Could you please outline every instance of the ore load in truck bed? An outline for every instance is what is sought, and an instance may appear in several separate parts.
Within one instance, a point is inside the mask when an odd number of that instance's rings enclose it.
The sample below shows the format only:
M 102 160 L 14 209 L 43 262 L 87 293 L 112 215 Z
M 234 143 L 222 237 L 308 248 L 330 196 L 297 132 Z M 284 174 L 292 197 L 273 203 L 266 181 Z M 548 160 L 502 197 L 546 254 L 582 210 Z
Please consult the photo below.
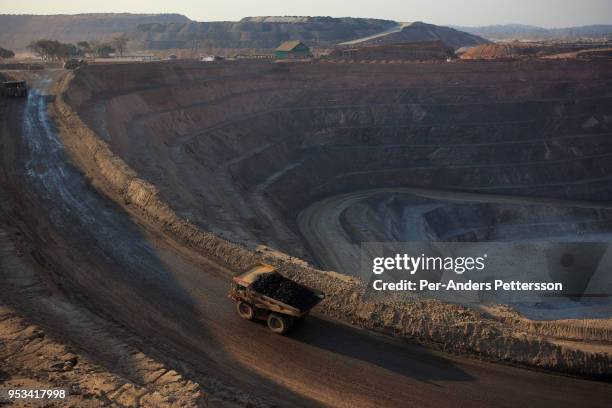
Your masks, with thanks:
M 274 272 L 270 273 L 266 273 L 261 275 L 252 283 L 251 288 L 257 292 L 264 295 L 284 303 L 302 310 L 307 310 L 313 307 L 320 299 L 314 292 L 303 286 Z

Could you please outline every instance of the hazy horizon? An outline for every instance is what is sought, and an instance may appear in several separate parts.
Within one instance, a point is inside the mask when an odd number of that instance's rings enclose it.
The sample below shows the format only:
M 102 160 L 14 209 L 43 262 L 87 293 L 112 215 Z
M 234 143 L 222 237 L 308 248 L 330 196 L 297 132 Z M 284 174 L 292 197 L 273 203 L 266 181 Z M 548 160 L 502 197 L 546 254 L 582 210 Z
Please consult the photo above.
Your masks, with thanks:
M 401 21 L 422 21 L 441 25 L 478 26 L 512 24 L 521 24 L 552 28 L 602 24 L 612 24 L 612 2 L 608 0 L 540 0 L 534 3 L 530 0 L 514 0 L 511 4 L 497 0 L 466 0 L 460 3 L 452 0 L 438 0 L 422 1 L 381 0 L 376 2 L 361 0 L 348 1 L 320 0 L 312 0 L 306 3 L 291 4 L 281 0 L 263 0 L 256 2 L 249 0 L 233 0 L 229 6 L 227 1 L 211 0 L 204 4 L 194 0 L 169 2 L 158 0 L 139 0 L 127 2 L 116 0 L 110 0 L 94 5 L 72 0 L 58 0 L 53 2 L 25 1 L 20 2 L 0 0 L 0 14 L 39 14 L 43 15 L 97 13 L 171 13 L 182 14 L 193 20 L 200 21 L 235 21 L 247 16 L 320 16 L 377 18 Z

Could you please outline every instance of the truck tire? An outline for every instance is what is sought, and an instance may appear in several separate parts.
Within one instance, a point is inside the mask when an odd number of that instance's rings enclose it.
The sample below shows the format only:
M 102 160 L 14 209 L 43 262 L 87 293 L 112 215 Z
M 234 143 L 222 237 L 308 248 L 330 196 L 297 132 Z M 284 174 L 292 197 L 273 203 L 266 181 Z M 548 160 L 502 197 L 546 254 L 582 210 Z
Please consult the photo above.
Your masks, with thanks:
M 243 319 L 251 321 L 254 320 L 255 315 L 255 311 L 253 307 L 249 304 L 245 302 L 239 301 L 236 305 L 236 309 L 238 313 Z
M 268 315 L 267 322 L 268 328 L 273 332 L 281 335 L 287 333 L 293 326 L 293 318 L 290 316 L 286 316 L 281 314 L 271 313 Z

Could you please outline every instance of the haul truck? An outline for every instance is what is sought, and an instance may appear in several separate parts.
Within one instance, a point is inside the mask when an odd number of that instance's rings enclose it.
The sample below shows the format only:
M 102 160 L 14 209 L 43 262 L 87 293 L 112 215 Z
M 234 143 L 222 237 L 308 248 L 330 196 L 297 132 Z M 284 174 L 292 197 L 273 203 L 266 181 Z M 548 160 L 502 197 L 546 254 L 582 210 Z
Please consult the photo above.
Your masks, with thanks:
M 70 70 L 74 70 L 82 66 L 83 66 L 87 65 L 87 61 L 83 59 L 73 59 L 75 58 L 67 60 L 64 64 L 64 68 Z
M 293 327 L 296 321 L 305 317 L 313 307 L 325 297 L 323 293 L 299 284 L 279 274 L 272 265 L 260 264 L 252 267 L 242 274 L 233 278 L 232 284 L 228 295 L 236 304 L 236 310 L 242 318 L 252 321 L 256 319 L 266 320 L 270 330 L 278 334 L 285 334 Z
M 2 83 L 2 93 L 4 96 L 19 97 L 26 97 L 28 93 L 28 90 L 26 81 L 7 81 Z

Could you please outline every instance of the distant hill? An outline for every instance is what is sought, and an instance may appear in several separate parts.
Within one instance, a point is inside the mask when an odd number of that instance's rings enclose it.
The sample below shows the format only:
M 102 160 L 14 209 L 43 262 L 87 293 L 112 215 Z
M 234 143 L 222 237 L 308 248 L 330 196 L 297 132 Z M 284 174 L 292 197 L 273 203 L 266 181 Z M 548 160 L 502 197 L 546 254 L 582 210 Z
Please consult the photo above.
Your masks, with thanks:
M 58 40 L 64 42 L 72 42 L 107 39 L 116 33 L 133 33 L 140 24 L 162 23 L 183 23 L 191 21 L 186 17 L 178 14 L 89 14 L 67 15 L 0 15 L 0 47 L 16 50 L 23 50 L 30 42 L 43 38 Z
M 506 41 L 515 40 L 563 40 L 574 41 L 582 39 L 607 40 L 612 40 L 612 25 L 593 25 L 577 27 L 559 28 L 548 29 L 534 26 L 514 24 L 509 25 L 498 25 L 475 27 L 469 27 L 453 26 L 453 28 L 484 37 L 490 40 L 502 40 Z
M 264 16 L 260 17 L 249 17 L 233 22 L 195 22 L 180 14 L 124 14 L 35 15 L 0 15 L 0 46 L 17 51 L 25 49 L 30 42 L 43 38 L 73 43 L 84 41 L 109 39 L 115 34 L 121 33 L 138 42 L 145 48 L 154 50 L 173 49 L 210 49 L 239 51 L 243 49 L 260 50 L 272 50 L 286 40 L 298 40 L 314 47 L 328 48 L 349 40 L 362 39 L 366 41 L 360 45 L 377 45 L 438 40 L 456 49 L 462 47 L 488 43 L 483 38 L 450 28 L 418 22 L 403 25 L 391 20 L 357 18 Z
M 461 31 L 452 28 L 419 22 L 415 22 L 404 26 L 400 31 L 391 32 L 387 35 L 377 37 L 358 43 L 361 45 L 379 45 L 429 41 L 440 41 L 448 46 L 458 49 L 467 46 L 474 46 L 488 43 L 489 41 L 479 36 Z
M 141 24 L 138 28 L 140 40 L 150 49 L 186 48 L 267 49 L 274 49 L 281 43 L 288 40 L 300 40 L 311 46 L 329 47 L 343 41 L 379 33 L 397 25 L 395 21 L 359 18 L 303 17 L 248 17 L 236 22 L 188 22 L 159 24 L 155 23 Z

